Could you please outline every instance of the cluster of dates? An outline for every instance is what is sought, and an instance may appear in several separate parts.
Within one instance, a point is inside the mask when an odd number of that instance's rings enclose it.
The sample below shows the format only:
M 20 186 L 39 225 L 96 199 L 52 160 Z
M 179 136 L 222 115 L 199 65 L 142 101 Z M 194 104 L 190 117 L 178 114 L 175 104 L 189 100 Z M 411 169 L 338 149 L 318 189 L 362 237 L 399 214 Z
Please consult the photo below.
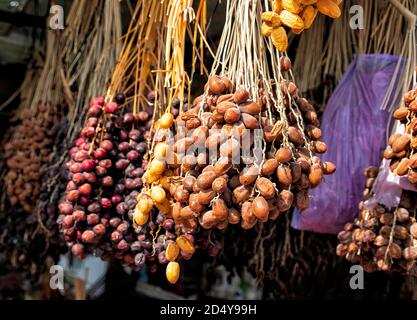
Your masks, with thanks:
M 40 194 L 42 177 L 45 172 L 52 149 L 57 126 L 61 120 L 61 116 L 59 112 L 59 107 L 52 107 L 44 103 L 39 102 L 33 109 L 24 111 L 21 116 L 22 121 L 14 129 L 10 140 L 4 146 L 4 155 L 6 159 L 6 166 L 7 172 L 4 177 L 4 182 L 5 192 L 12 206 L 20 206 L 28 214 L 32 213 Z
M 142 235 L 137 235 L 129 218 L 129 212 L 135 208 L 142 183 L 142 177 L 146 163 L 142 161 L 147 151 L 147 125 L 152 113 L 144 111 L 134 114 L 120 107 L 126 102 L 124 94 L 118 94 L 114 102 L 105 103 L 104 98 L 98 97 L 91 100 L 88 112 L 88 118 L 73 148 L 69 151 L 71 159 L 66 165 L 69 180 L 67 184 L 65 198 L 59 205 L 60 216 L 58 221 L 64 234 L 65 239 L 75 256 L 82 258 L 88 253 L 93 252 L 98 256 L 105 258 L 113 256 L 124 261 L 126 265 L 141 267 L 145 262 L 141 254 L 150 247 L 150 238 Z
M 185 137 L 181 138 L 178 133 L 175 144 L 167 143 L 168 153 L 174 155 L 173 161 L 179 165 L 184 178 L 171 183 L 170 192 L 175 201 L 173 213 L 173 217 L 180 222 L 198 217 L 201 225 L 208 230 L 215 227 L 222 229 L 229 223 L 240 223 L 243 228 L 252 228 L 257 221 L 264 222 L 270 218 L 275 219 L 280 212 L 284 212 L 294 206 L 302 210 L 308 207 L 308 189 L 316 187 L 323 180 L 323 174 L 331 174 L 335 168 L 331 162 L 323 163 L 306 148 L 306 142 L 311 142 L 312 151 L 321 153 L 326 151 L 325 143 L 319 141 L 320 135 L 319 123 L 313 107 L 304 99 L 295 97 L 297 89 L 293 83 L 283 84 L 283 90 L 294 98 L 306 124 L 303 129 L 298 125 L 297 116 L 292 108 L 288 108 L 285 116 L 286 128 L 281 119 L 276 121 L 260 115 L 266 109 L 266 103 L 253 101 L 249 97 L 249 92 L 243 89 L 234 90 L 232 83 L 225 77 L 214 76 L 209 79 L 207 96 L 201 96 L 194 101 L 193 108 L 182 114 L 177 121 L 177 126 L 184 126 Z M 260 144 L 263 139 L 264 145 Z
M 267 11 L 262 13 L 262 34 L 267 37 L 271 37 L 274 45 L 280 52 L 285 52 L 288 47 L 288 39 L 285 27 L 291 28 L 292 32 L 297 35 L 310 28 L 319 12 L 334 19 L 340 17 L 341 13 L 340 5 L 342 1 L 340 0 L 272 0 L 272 11 Z
M 37 284 L 48 267 L 53 264 L 66 249 L 60 236 L 56 220 L 56 207 L 59 195 L 51 190 L 60 183 L 59 175 L 60 171 L 59 163 L 62 153 L 66 151 L 63 141 L 66 133 L 67 127 L 66 119 L 63 115 L 64 106 L 60 104 L 54 104 L 38 102 L 26 110 L 22 110 L 12 121 L 13 126 L 5 135 L 3 141 L 4 177 L 3 175 L 4 199 L 0 216 L 0 227 L 3 231 L 3 235 L 0 240 L 0 258 L 4 271 L 18 271 L 22 278 L 29 281 L 33 284 Z
M 279 113 L 273 110 L 271 115 L 266 95 L 257 101 L 251 99 L 248 91 L 240 88 L 236 90 L 232 82 L 224 76 L 211 76 L 205 88 L 205 94 L 196 98 L 191 107 L 174 119 L 172 113 L 165 113 L 155 125 L 158 129 L 155 136 L 149 167 L 143 178 L 149 187 L 142 191 L 142 201 L 138 202 L 137 223 L 147 222 L 149 209 L 156 207 L 174 222 L 184 238 L 189 234 L 201 230 L 223 230 L 230 224 L 238 224 L 245 229 L 253 228 L 257 223 L 276 219 L 280 213 L 288 211 L 292 206 L 303 210 L 309 206 L 308 190 L 319 185 L 325 175 L 335 172 L 335 165 L 329 162 L 323 162 L 312 153 L 322 153 L 326 151 L 326 145 L 319 140 L 321 135 L 316 112 L 308 101 L 298 96 L 298 90 L 294 83 L 287 81 L 281 83 L 283 111 Z M 190 242 L 179 249 L 191 254 L 195 251 L 194 244 Z M 282 66 L 291 66 L 290 61 L 281 61 Z M 175 126 L 175 135 L 171 132 Z
M 417 206 L 416 199 L 416 193 L 408 191 L 403 191 L 400 202 L 398 207 L 389 209 L 380 204 L 371 209 L 367 209 L 364 204 L 364 201 L 372 197 L 372 187 L 378 172 L 378 168 L 374 167 L 370 167 L 365 170 L 365 174 L 367 178 L 364 193 L 364 200 L 359 205 L 360 212 L 357 218 L 351 223 L 347 223 L 342 231 L 338 235 L 339 243 L 336 249 L 336 253 L 340 256 L 345 256 L 347 260 L 353 263 L 358 263 L 368 272 L 373 272 L 379 270 L 387 272 L 397 272 L 411 274 L 415 274 L 417 270 L 415 264 L 417 257 L 417 223 L 415 217 L 415 211 Z
M 146 264 L 150 272 L 156 272 L 159 264 L 167 264 L 174 260 L 189 259 L 194 251 L 194 237 L 191 233 L 181 236 L 173 220 L 166 216 L 167 208 L 160 205 L 154 206 L 148 195 L 142 192 L 143 176 L 148 165 L 145 160 L 148 149 L 148 142 L 150 138 L 151 119 L 153 110 L 141 111 L 135 114 L 127 110 L 124 95 L 118 94 L 114 102 L 105 103 L 102 97 L 92 99 L 88 112 L 88 118 L 74 146 L 70 151 L 71 160 L 65 164 L 69 173 L 65 196 L 59 205 L 60 216 L 58 220 L 67 243 L 75 256 L 82 259 L 90 252 L 103 259 L 114 258 L 121 260 L 124 265 L 138 270 Z M 179 276 L 179 265 L 169 264 L 167 270 L 168 279 L 174 284 Z M 153 188 L 151 195 L 156 198 L 160 190 Z M 152 101 L 152 94 L 148 94 L 148 100 Z M 175 107 L 173 113 L 179 112 Z
M 407 176 L 409 182 L 417 186 L 417 154 L 414 153 L 417 148 L 417 119 L 416 115 L 417 111 L 417 90 L 411 90 L 404 95 L 404 106 L 397 109 L 394 113 L 394 118 L 404 124 L 405 128 L 405 133 L 394 133 L 388 140 L 389 145 L 384 152 L 384 157 L 389 160 L 391 160 L 390 166 L 392 171 L 399 176 Z

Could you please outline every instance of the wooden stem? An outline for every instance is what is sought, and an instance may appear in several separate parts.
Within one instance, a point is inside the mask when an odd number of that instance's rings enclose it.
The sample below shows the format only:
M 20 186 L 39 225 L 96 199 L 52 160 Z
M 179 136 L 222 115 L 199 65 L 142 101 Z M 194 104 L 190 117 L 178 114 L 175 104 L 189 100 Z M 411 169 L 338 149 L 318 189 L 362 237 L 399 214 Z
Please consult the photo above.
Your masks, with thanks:
M 392 5 L 407 19 L 409 23 L 409 27 L 412 29 L 416 28 L 417 16 L 414 14 L 409 10 L 402 4 L 397 0 L 389 0 Z

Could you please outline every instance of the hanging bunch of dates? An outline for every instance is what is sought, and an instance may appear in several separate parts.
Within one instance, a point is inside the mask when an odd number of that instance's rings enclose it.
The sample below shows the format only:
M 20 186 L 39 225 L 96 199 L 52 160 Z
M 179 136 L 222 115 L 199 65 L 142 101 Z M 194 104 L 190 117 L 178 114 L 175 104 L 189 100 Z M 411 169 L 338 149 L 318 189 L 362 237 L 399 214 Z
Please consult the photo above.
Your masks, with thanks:
M 411 90 L 404 95 L 404 106 L 397 109 L 394 113 L 394 118 L 399 121 L 404 125 L 405 129 L 403 133 L 395 133 L 390 137 L 388 142 L 389 144 L 384 153 L 384 157 L 389 160 L 391 160 L 390 167 L 395 174 L 399 176 L 407 176 L 408 181 L 417 187 L 417 155 L 415 152 L 417 149 L 417 119 L 416 115 L 417 111 L 417 90 Z
M 228 223 L 235 224 L 239 223 L 244 228 L 252 228 L 258 221 L 263 222 L 274 219 L 282 212 L 287 212 L 293 205 L 301 210 L 308 208 L 308 189 L 319 185 L 324 175 L 334 172 L 335 168 L 331 162 L 323 162 L 317 157 L 312 155 L 313 152 L 322 153 L 326 151 L 326 145 L 319 140 L 321 134 L 317 117 L 313 107 L 305 99 L 298 97 L 297 87 L 291 82 L 284 82 L 281 87 L 288 106 L 294 100 L 296 105 L 286 108 L 285 119 L 269 117 L 267 109 L 267 95 L 256 101 L 252 100 L 248 91 L 244 89 L 235 89 L 233 83 L 225 77 L 212 76 L 206 87 L 206 93 L 194 100 L 192 108 L 177 118 L 177 134 L 172 141 L 165 142 L 166 154 L 172 155 L 172 159 L 168 159 L 181 174 L 182 178 L 177 181 L 171 179 L 170 194 L 175 201 L 173 215 L 176 222 L 193 221 L 196 217 L 203 228 L 209 229 L 213 228 L 224 229 Z
M 88 253 L 94 252 L 98 256 L 105 258 L 113 256 L 124 261 L 126 265 L 135 265 L 135 254 L 143 250 L 147 239 L 141 238 L 141 245 L 135 243 L 138 239 L 128 218 L 129 211 L 136 206 L 137 199 L 142 183 L 142 177 L 146 163 L 142 161 L 147 151 L 147 128 L 148 121 L 152 116 L 152 110 L 142 111 L 135 114 L 125 109 L 129 107 L 120 108 L 125 101 L 125 94 L 118 94 L 114 101 L 105 103 L 103 97 L 97 97 L 91 100 L 87 119 L 74 146 L 69 151 L 71 159 L 66 165 L 68 172 L 68 182 L 66 188 L 65 200 L 61 202 L 59 206 L 60 215 L 59 221 L 66 240 L 73 254 L 81 259 Z
M 47 168 L 48 164 L 54 161 L 58 162 L 61 155 L 60 151 L 54 152 L 61 147 L 52 148 L 52 145 L 59 146 L 63 139 L 65 125 L 59 127 L 51 122 L 49 128 L 44 130 L 50 134 L 45 139 L 51 141 L 44 146 L 43 153 L 49 152 L 42 162 L 42 169 L 38 171 L 32 171 L 37 175 L 31 175 L 31 180 L 26 183 L 40 186 L 36 191 L 36 198 L 33 193 L 20 200 L 27 202 L 30 198 L 30 208 L 17 201 L 9 210 L 8 201 L 1 206 L 0 223 L 3 233 L 0 243 L 1 259 L 3 267 L 2 272 L 17 272 L 22 276 L 21 280 L 28 281 L 33 284 L 37 284 L 44 273 L 59 259 L 59 255 L 65 251 L 65 247 L 59 234 L 56 222 L 56 206 L 46 204 L 44 200 L 56 199 L 58 195 L 50 193 L 46 181 L 50 175 L 54 175 L 59 168 Z M 27 148 L 26 144 L 20 144 L 17 140 L 15 146 L 19 145 L 18 150 L 20 150 L 6 161 L 14 161 L 21 152 L 35 152 L 35 149 Z M 33 130 L 37 121 L 34 121 L 26 130 L 29 140 L 33 139 Z M 22 133 L 21 125 L 18 125 L 12 135 L 16 140 L 18 132 Z M 27 166 L 33 168 L 35 157 L 28 157 L 29 162 Z M 25 178 L 26 171 L 18 170 L 14 167 L 17 173 Z M 10 186 L 12 182 L 5 179 L 5 185 Z M 9 170 L 6 175 L 10 176 L 11 168 L 7 166 Z M 9 149 L 10 141 L 4 144 Z M 10 195 L 6 193 L 6 197 L 14 197 Z M 23 116 L 27 115 L 27 112 L 23 112 Z M 44 117 L 42 113 L 39 113 L 40 117 Z M 30 118 L 25 118 L 24 123 Z
M 58 162 L 61 156 L 62 146 L 66 121 L 63 112 L 65 103 L 53 104 L 39 101 L 26 110 L 22 108 L 18 114 L 19 121 L 6 136 L 7 142 L 4 143 L 5 173 L 3 177 L 4 196 L 5 200 L 2 204 L 2 213 L 0 217 L 0 224 L 4 233 L 0 243 L 0 249 L 6 258 L 4 266 L 8 271 L 14 270 L 20 273 L 24 279 L 36 284 L 49 265 L 53 265 L 65 248 L 59 235 L 56 220 L 56 208 L 53 204 L 45 208 L 46 200 L 56 199 L 57 195 L 50 192 L 50 186 L 47 182 L 49 177 L 59 180 L 56 175 L 60 167 L 50 165 Z
M 160 55 L 149 54 L 155 50 L 163 50 L 158 46 L 160 33 L 164 25 L 157 17 L 165 10 L 166 2 L 159 2 L 156 6 L 151 0 L 138 3 L 130 24 L 126 39 L 105 96 L 92 99 L 88 108 L 88 117 L 73 148 L 69 151 L 71 159 L 66 165 L 69 173 L 66 194 L 59 207 L 61 215 L 59 221 L 66 241 L 75 257 L 84 258 L 89 252 L 104 259 L 115 258 L 121 261 L 125 265 L 137 270 L 146 264 L 152 272 L 156 271 L 159 260 L 166 263 L 165 255 L 158 255 L 168 246 L 167 237 L 175 238 L 172 224 L 164 219 L 161 211 L 151 207 L 146 222 L 137 215 L 137 207 L 142 197 L 143 175 L 148 166 L 148 146 L 153 139 L 152 124 L 156 93 L 151 91 L 145 94 L 150 83 L 155 83 L 153 70 L 158 62 L 153 59 Z M 142 41 L 146 34 L 148 41 L 146 47 L 142 46 Z
M 358 263 L 368 272 L 373 272 L 379 270 L 387 272 L 397 272 L 411 274 L 415 274 L 417 270 L 415 264 L 417 257 L 417 224 L 415 216 L 416 208 L 416 193 L 409 191 L 403 191 L 399 205 L 395 208 L 388 208 L 383 205 L 379 204 L 370 209 L 366 208 L 364 201 L 370 199 L 373 195 L 372 188 L 379 169 L 375 167 L 370 167 L 365 170 L 365 174 L 367 178 L 364 191 L 364 196 L 363 200 L 359 205 L 360 212 L 357 218 L 351 223 L 347 223 L 342 231 L 338 235 L 339 243 L 336 249 L 336 253 L 340 256 L 345 256 L 347 260 L 353 263 Z
M 53 265 L 63 250 L 59 236 L 57 237 L 55 220 L 53 215 L 56 211 L 39 212 L 38 208 L 48 186 L 45 182 L 48 175 L 55 169 L 49 168 L 57 158 L 57 151 L 61 148 L 57 146 L 63 136 L 60 129 L 65 126 L 65 115 L 69 108 L 66 102 L 66 98 L 61 94 L 62 84 L 58 78 L 60 65 L 59 58 L 59 35 L 51 31 L 46 34 L 46 47 L 41 47 L 39 52 L 35 52 L 24 79 L 20 92 L 20 103 L 15 114 L 15 121 L 6 134 L 2 150 L 5 161 L 2 178 L 3 186 L 0 220 L 0 224 L 3 231 L 0 243 L 0 251 L 2 252 L 3 272 L 18 272 L 22 281 L 28 281 L 33 284 L 37 283 L 48 266 Z
M 295 35 L 300 34 L 311 27 L 318 13 L 325 15 L 333 19 L 339 18 L 341 14 L 340 5 L 341 7 L 342 0 L 273 0 L 271 11 L 266 11 L 262 13 L 262 34 L 267 37 L 271 37 L 274 45 L 279 52 L 285 52 L 288 47 L 288 42 L 287 31 L 284 27 L 290 28 Z
M 172 113 L 167 112 L 155 123 L 156 131 L 149 166 L 144 179 L 149 188 L 142 191 L 141 200 L 138 204 L 138 222 L 147 220 L 149 209 L 156 207 L 174 222 L 179 236 L 177 243 L 181 252 L 192 254 L 195 250 L 195 244 L 190 238 L 201 230 L 223 230 L 230 224 L 237 224 L 246 229 L 254 227 L 257 223 L 275 219 L 294 206 L 302 210 L 309 206 L 308 190 L 318 186 L 326 174 L 335 172 L 335 166 L 330 162 L 322 162 L 314 153 L 324 153 L 327 147 L 320 139 L 321 133 L 316 113 L 312 105 L 299 96 L 296 85 L 289 81 L 282 81 L 280 89 L 284 98 L 282 114 L 272 111 L 267 93 L 255 100 L 250 97 L 250 91 L 236 87 L 226 76 L 210 76 L 205 88 L 205 93 L 197 98 L 174 120 Z M 281 60 L 281 72 L 288 72 L 292 62 L 284 56 Z
M 180 159 L 177 153 L 173 153 L 173 145 L 176 151 L 179 145 L 175 143 L 172 134 L 174 127 L 174 114 L 178 114 L 178 110 L 181 101 L 175 97 L 171 107 L 171 112 L 164 113 L 154 124 L 156 132 L 153 138 L 153 146 L 150 151 L 151 159 L 144 175 L 145 186 L 138 198 L 138 202 L 131 216 L 133 223 L 137 226 L 137 230 L 143 230 L 151 234 L 156 234 L 160 224 L 162 228 L 152 246 L 153 250 L 157 255 L 159 264 L 167 264 L 166 275 L 169 282 L 173 284 L 177 282 L 180 274 L 180 266 L 178 261 L 190 259 L 195 252 L 197 246 L 207 250 L 211 256 L 215 256 L 220 250 L 220 243 L 215 240 L 215 236 L 200 227 L 197 219 L 190 208 L 183 208 L 177 199 L 188 199 L 190 187 L 192 188 L 193 181 L 188 181 L 188 185 L 185 189 L 182 184 Z M 188 101 L 183 101 L 182 109 L 188 109 Z M 156 218 L 154 212 L 160 212 Z
M 74 255 L 82 259 L 90 252 L 103 259 L 114 257 L 135 270 L 139 270 L 146 264 L 151 272 L 157 272 L 157 264 L 166 264 L 176 253 L 176 243 L 183 243 L 189 239 L 177 239 L 173 220 L 164 218 L 164 208 L 160 206 L 153 207 L 153 203 L 148 200 L 141 191 L 143 183 L 143 175 L 148 165 L 146 159 L 148 151 L 148 141 L 152 138 L 151 131 L 153 107 L 148 107 L 146 111 L 132 112 L 123 94 L 118 94 L 113 102 L 105 102 L 103 97 L 92 98 L 88 112 L 88 119 L 73 147 L 69 152 L 72 158 L 66 165 L 68 172 L 68 180 L 65 197 L 59 206 L 60 215 L 59 222 L 66 241 Z M 155 95 L 151 92 L 148 96 L 148 102 L 152 102 Z M 184 258 L 188 259 L 192 256 L 183 253 Z M 173 112 L 178 112 L 174 107 Z
M 4 150 L 7 172 L 4 177 L 4 185 L 6 193 L 11 205 L 15 207 L 20 206 L 28 214 L 32 213 L 40 194 L 40 184 L 42 177 L 46 170 L 49 157 L 53 147 L 54 137 L 62 116 L 59 111 L 59 106 L 52 107 L 40 102 L 33 107 L 33 109 L 25 111 L 21 114 L 21 123 L 15 127 L 10 141 L 5 144 Z

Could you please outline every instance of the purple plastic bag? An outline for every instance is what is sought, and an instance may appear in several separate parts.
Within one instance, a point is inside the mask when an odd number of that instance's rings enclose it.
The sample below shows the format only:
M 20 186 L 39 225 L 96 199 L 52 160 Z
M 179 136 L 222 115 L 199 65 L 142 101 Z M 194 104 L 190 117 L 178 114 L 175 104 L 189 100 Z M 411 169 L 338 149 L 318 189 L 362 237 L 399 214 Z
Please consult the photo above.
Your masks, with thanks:
M 331 161 L 335 163 L 337 168 L 336 172 L 332 175 L 327 176 L 320 186 L 310 191 L 310 207 L 302 212 L 295 210 L 292 221 L 292 226 L 297 229 L 322 233 L 338 233 L 343 227 L 346 222 L 353 221 L 358 212 L 358 204 L 361 199 L 365 181 L 364 169 L 370 165 L 379 166 L 383 150 L 386 146 L 386 129 L 389 116 L 389 112 L 380 108 L 393 76 L 395 68 L 399 58 L 391 55 L 356 55 L 341 81 L 330 98 L 323 115 L 322 125 L 323 141 L 328 145 L 328 151 L 321 157 L 323 161 Z

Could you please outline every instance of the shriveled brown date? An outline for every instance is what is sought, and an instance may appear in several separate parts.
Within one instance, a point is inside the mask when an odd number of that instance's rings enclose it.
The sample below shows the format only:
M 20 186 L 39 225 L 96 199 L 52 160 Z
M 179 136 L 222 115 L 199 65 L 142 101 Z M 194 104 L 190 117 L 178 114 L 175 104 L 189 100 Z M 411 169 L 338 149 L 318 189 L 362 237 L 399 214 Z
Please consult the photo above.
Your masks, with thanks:
M 309 176 L 308 176 L 311 187 L 313 188 L 319 185 L 323 178 L 323 173 L 322 169 L 319 164 L 315 164 L 310 167 L 310 169 Z
M 259 126 L 259 124 L 257 120 L 254 116 L 251 115 L 246 113 L 242 113 L 241 116 L 242 120 L 244 124 L 247 129 L 257 129 Z
M 217 177 L 216 173 L 213 171 L 207 171 L 209 172 L 204 172 L 199 175 L 196 181 L 197 184 L 200 189 L 204 190 L 209 188 L 213 185 L 212 184 Z
M 276 192 L 275 187 L 271 181 L 266 178 L 262 177 L 261 177 L 257 179 L 256 183 L 256 187 L 263 197 L 268 198 L 272 197 L 274 196 Z
M 288 134 L 289 140 L 297 146 L 299 146 L 303 145 L 304 141 L 304 140 L 300 132 L 297 128 L 291 126 L 289 127 L 288 128 Z
M 242 185 L 249 185 L 255 182 L 259 174 L 259 169 L 256 165 L 252 165 L 243 169 L 240 175 L 239 180 Z
M 278 181 L 283 185 L 287 186 L 291 184 L 292 184 L 293 180 L 292 177 L 292 173 L 290 167 L 286 165 L 281 165 L 283 164 L 279 165 L 277 169 L 277 173 Z
M 392 146 L 391 146 L 394 153 L 397 153 L 402 151 L 406 149 L 408 146 L 411 140 L 411 136 L 409 134 L 405 134 L 398 137 L 393 141 Z
M 231 224 L 237 224 L 239 223 L 241 219 L 241 215 L 239 211 L 234 208 L 229 208 L 228 221 Z
M 239 107 L 240 111 L 244 113 L 247 113 L 253 115 L 258 115 L 261 111 L 261 107 L 258 103 L 254 102 L 246 102 L 248 103 L 240 104 Z
M 330 174 L 334 173 L 336 170 L 336 165 L 331 162 L 327 161 L 322 163 L 322 167 L 323 173 L 327 175 Z
M 193 193 L 191 194 L 190 194 L 188 202 L 190 207 L 193 211 L 198 213 L 202 211 L 204 209 L 204 205 L 200 203 L 199 198 L 199 194 L 197 193 Z
M 186 190 L 191 191 L 193 190 L 193 186 L 196 182 L 197 179 L 193 176 L 187 176 L 183 179 L 182 184 Z
M 212 184 L 212 190 L 216 192 L 221 194 L 222 193 L 227 190 L 227 179 L 224 177 L 219 177 L 215 179 Z
M 404 107 L 401 107 L 395 111 L 393 115 L 396 120 L 402 121 L 406 119 L 408 115 L 409 111 L 408 108 Z
M 278 161 L 275 159 L 269 159 L 265 161 L 262 166 L 261 173 L 264 176 L 269 176 L 273 174 L 277 168 L 278 166 Z
M 239 204 L 245 201 L 250 198 L 251 189 L 246 186 L 240 186 L 236 188 L 233 191 L 234 202 L 237 204 Z
M 291 160 L 292 158 L 292 154 L 291 149 L 284 147 L 282 147 L 276 151 L 275 158 L 278 162 L 279 163 L 285 163 Z
M 214 94 L 218 95 L 224 93 L 226 90 L 226 86 L 221 77 L 220 77 L 216 75 L 210 77 L 208 83 L 208 87 L 211 93 Z
M 268 221 L 269 207 L 268 203 L 263 196 L 258 196 L 253 200 L 252 205 L 252 211 L 256 217 L 257 218 L 262 222 Z
M 219 221 L 223 221 L 227 219 L 228 217 L 228 209 L 226 204 L 224 200 L 222 199 L 216 199 L 213 203 L 213 213 Z
M 216 196 L 216 194 L 212 189 L 208 189 L 206 190 L 201 190 L 198 195 L 198 200 L 200 204 L 205 205 L 209 204 L 212 199 Z
M 243 220 L 250 224 L 254 223 L 256 221 L 256 217 L 253 212 L 252 207 L 252 203 L 248 201 L 247 201 L 242 204 L 241 213 L 242 220 Z
M 216 176 L 220 176 L 226 173 L 231 169 L 233 165 L 231 161 L 231 160 L 226 157 L 221 157 L 216 163 L 214 166 L 214 172 L 218 175 Z
M 240 89 L 237 89 L 233 95 L 233 100 L 236 104 L 240 104 L 246 102 L 249 98 L 249 93 L 247 90 L 239 88 Z
M 289 190 L 282 190 L 279 194 L 277 203 L 277 207 L 280 212 L 284 212 L 290 209 L 292 205 L 294 200 L 294 196 L 292 192 Z

